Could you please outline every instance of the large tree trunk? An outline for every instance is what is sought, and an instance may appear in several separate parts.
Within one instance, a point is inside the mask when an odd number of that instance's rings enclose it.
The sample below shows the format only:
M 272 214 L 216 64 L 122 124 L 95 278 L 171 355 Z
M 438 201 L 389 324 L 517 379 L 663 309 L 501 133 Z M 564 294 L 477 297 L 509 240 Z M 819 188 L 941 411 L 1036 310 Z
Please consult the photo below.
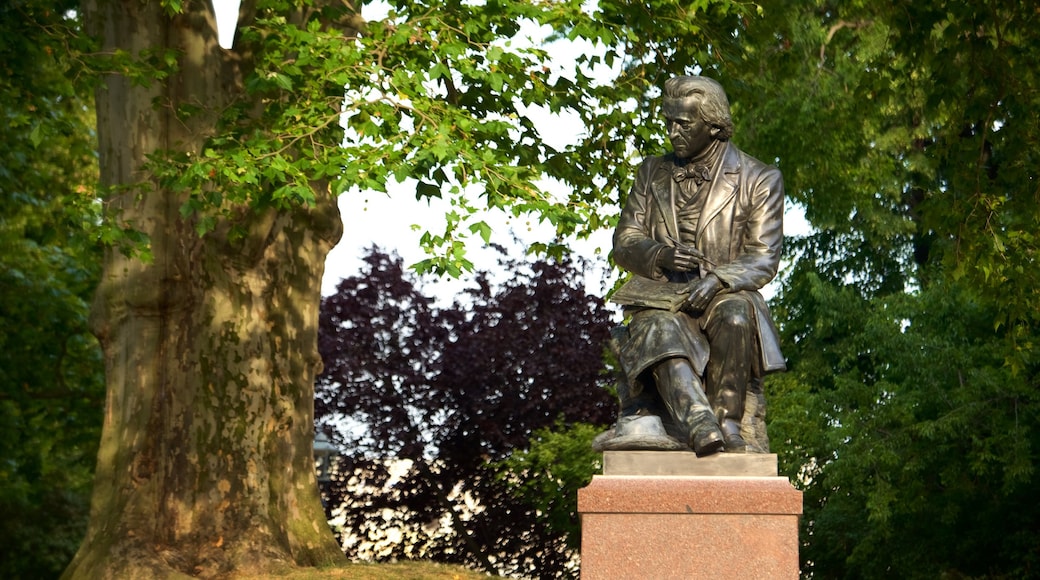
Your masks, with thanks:
M 329 190 L 319 184 L 317 207 L 288 211 L 239 211 L 247 236 L 230 241 L 226 222 L 201 238 L 179 212 L 185 194 L 162 190 L 157 183 L 120 189 L 150 179 L 141 169 L 147 154 L 162 148 L 197 153 L 214 119 L 203 114 L 179 121 L 170 110 L 187 102 L 214 110 L 240 96 L 250 55 L 219 49 L 209 1 L 187 0 L 184 15 L 167 17 L 158 0 L 88 0 L 85 11 L 102 36 L 106 50 L 177 49 L 181 54 L 179 72 L 146 88 L 118 75 L 109 75 L 97 96 L 99 148 L 103 184 L 115 188 L 106 201 L 131 225 L 149 235 L 154 259 L 149 263 L 114 252 L 108 253 L 93 312 L 95 330 L 104 348 L 108 384 L 107 405 L 88 534 L 65 578 L 147 578 L 186 575 L 210 577 L 340 561 L 344 558 L 326 523 L 317 488 L 311 447 L 313 436 L 313 382 L 320 363 L 316 346 L 320 284 L 326 254 L 339 237 L 341 226 Z

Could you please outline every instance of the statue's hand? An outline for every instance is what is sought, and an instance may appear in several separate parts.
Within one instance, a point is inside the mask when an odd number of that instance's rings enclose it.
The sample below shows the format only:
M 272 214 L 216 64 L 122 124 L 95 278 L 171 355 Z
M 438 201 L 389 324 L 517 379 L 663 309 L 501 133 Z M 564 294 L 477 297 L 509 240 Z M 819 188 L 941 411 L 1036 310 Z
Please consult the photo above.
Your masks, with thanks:
M 709 274 L 704 277 L 691 283 L 685 291 L 689 291 L 689 296 L 684 303 L 683 309 L 694 314 L 700 314 L 707 308 L 713 298 L 722 290 L 724 285 L 718 277 L 714 274 Z
M 677 247 L 669 247 L 662 251 L 658 259 L 659 266 L 674 272 L 688 272 L 694 270 L 706 259 L 703 253 L 691 246 L 679 246 Z

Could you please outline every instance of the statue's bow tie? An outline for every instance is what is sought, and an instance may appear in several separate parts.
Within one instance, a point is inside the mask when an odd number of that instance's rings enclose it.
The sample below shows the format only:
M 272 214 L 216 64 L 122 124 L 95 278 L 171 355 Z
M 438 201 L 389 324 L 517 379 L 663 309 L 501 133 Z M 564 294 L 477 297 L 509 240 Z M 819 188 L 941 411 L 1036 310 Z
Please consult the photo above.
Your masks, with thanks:
M 672 176 L 675 181 L 680 183 L 688 178 L 693 179 L 698 186 L 704 182 L 710 180 L 710 168 L 705 165 L 691 165 L 679 166 L 674 167 L 672 171 Z

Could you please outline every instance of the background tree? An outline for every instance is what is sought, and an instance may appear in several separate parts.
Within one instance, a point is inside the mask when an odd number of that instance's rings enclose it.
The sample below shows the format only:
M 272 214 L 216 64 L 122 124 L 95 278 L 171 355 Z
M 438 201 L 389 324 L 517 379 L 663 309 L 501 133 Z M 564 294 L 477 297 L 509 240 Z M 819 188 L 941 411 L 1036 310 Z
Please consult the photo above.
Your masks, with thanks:
M 91 477 L 97 450 L 104 389 L 100 351 L 87 326 L 88 300 L 99 275 L 100 246 L 95 239 L 98 208 L 92 204 L 97 176 L 92 112 L 76 73 L 81 69 L 68 52 L 79 25 L 67 12 L 75 7 L 75 2 L 27 2 L 3 3 L 0 10 L 0 150 L 0 520 L 0 576 L 7 578 L 56 578 L 70 560 L 86 528 Z
M 983 2 L 960 6 L 935 1 L 879 4 L 774 2 L 742 32 L 746 50 L 722 69 L 739 113 L 738 138 L 751 152 L 778 159 L 790 197 L 803 206 L 816 232 L 788 245 L 789 265 L 777 306 L 790 372 L 771 381 L 771 435 L 786 468 L 805 489 L 803 571 L 822 577 L 1020 577 L 1036 575 L 1040 555 L 1035 497 L 1040 369 L 1036 348 L 1038 283 L 1036 225 L 1040 220 L 1035 153 L 1040 133 L 1036 70 L 1038 12 L 1025 2 Z
M 597 462 L 589 447 L 592 436 L 612 420 L 615 404 L 608 388 L 612 378 L 604 373 L 602 357 L 611 322 L 600 298 L 585 293 L 578 264 L 569 260 L 503 261 L 499 268 L 508 274 L 506 281 L 496 285 L 488 272 L 477 272 L 474 286 L 451 307 L 434 308 L 406 274 L 400 261 L 374 249 L 365 257 L 366 270 L 341 282 L 337 294 L 323 299 L 320 347 L 327 367 L 317 384 L 319 422 L 345 450 L 339 473 L 327 490 L 329 507 L 342 523 L 341 534 L 350 555 L 389 558 L 424 557 L 479 566 L 496 572 L 553 577 L 573 570 L 576 515 L 573 497 L 590 476 Z M 389 528 L 401 532 L 398 542 L 383 542 Z M 554 431 L 569 430 L 573 435 L 557 437 Z

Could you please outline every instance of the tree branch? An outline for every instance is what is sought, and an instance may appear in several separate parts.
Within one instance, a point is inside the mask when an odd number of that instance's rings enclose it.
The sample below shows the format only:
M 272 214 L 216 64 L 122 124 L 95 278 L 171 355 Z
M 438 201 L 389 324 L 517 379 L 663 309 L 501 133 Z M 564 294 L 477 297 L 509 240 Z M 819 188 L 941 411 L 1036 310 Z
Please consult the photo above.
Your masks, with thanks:
M 826 39 L 820 47 L 820 56 L 819 54 L 820 67 L 822 67 L 825 61 L 825 53 L 826 47 L 832 40 L 835 34 L 840 30 L 844 28 L 851 28 L 855 29 L 865 27 L 870 25 L 874 22 L 871 20 L 849 21 L 841 20 L 831 26 L 828 31 Z

